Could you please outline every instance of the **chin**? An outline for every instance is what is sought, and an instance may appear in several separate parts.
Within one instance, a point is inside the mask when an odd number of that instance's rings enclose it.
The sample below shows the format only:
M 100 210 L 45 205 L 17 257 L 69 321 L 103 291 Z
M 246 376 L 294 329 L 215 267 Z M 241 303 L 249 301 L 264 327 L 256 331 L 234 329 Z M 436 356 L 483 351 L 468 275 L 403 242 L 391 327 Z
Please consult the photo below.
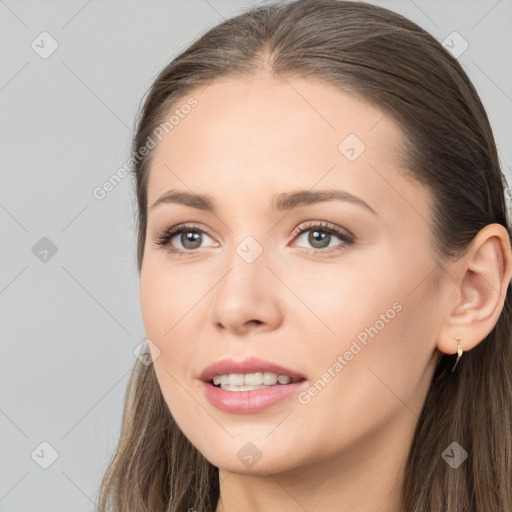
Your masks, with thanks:
M 242 442 L 234 439 L 232 443 L 228 443 L 220 449 L 220 445 L 216 443 L 214 448 L 202 450 L 198 448 L 205 458 L 212 464 L 220 469 L 238 474 L 265 476 L 269 474 L 279 474 L 294 469 L 296 466 L 297 461 L 290 459 L 290 452 L 284 446 L 280 451 L 271 443 L 267 443 L 264 447 L 250 441 Z

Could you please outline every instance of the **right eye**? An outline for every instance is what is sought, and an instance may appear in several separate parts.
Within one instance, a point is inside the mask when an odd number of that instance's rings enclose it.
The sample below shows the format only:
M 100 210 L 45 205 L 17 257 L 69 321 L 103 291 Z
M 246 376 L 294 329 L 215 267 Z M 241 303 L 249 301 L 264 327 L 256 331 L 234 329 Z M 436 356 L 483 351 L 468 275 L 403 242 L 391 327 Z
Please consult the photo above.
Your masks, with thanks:
M 205 236 L 211 239 L 211 237 L 203 230 L 194 225 L 188 224 L 173 227 L 161 234 L 155 242 L 158 246 L 166 247 L 168 251 L 172 253 L 185 254 L 192 252 L 201 246 Z M 172 242 L 172 241 L 176 237 L 181 245 L 181 247 L 176 248 Z

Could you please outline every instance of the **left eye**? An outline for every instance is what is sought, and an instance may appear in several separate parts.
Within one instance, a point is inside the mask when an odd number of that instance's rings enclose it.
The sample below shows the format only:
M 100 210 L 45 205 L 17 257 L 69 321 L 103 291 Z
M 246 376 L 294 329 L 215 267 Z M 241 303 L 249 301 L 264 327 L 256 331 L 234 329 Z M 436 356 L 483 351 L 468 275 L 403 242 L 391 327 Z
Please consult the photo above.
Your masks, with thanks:
M 305 227 L 298 232 L 298 239 L 302 238 L 308 233 L 310 234 L 306 236 L 307 243 L 313 247 L 313 251 L 323 249 L 330 246 L 330 241 L 335 241 L 332 237 L 337 238 L 343 242 L 343 244 L 332 244 L 338 248 L 336 249 L 341 249 L 345 246 L 353 245 L 355 241 L 355 237 L 351 234 L 342 230 L 336 226 L 325 223 L 315 224 L 311 224 Z M 331 252 L 329 251 L 320 251 L 323 252 Z

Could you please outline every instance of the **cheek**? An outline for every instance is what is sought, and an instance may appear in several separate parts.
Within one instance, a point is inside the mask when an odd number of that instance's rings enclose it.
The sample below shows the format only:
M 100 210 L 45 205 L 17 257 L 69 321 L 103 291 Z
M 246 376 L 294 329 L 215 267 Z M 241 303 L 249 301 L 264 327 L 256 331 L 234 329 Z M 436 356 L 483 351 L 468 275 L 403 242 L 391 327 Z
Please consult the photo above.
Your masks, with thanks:
M 153 358 L 155 370 L 162 390 L 166 399 L 171 396 L 173 402 L 179 402 L 181 384 L 190 381 L 194 358 L 198 352 L 198 319 L 204 317 L 208 304 L 207 300 L 201 300 L 207 289 L 206 285 L 199 288 L 196 282 L 185 272 L 170 271 L 152 263 L 149 259 L 141 270 L 139 292 L 141 312 L 146 335 L 158 349 L 157 355 Z
M 183 391 L 183 384 L 186 379 L 186 372 L 189 362 L 191 344 L 182 342 L 188 338 L 185 327 L 187 323 L 187 311 L 193 314 L 182 295 L 176 293 L 176 278 L 170 279 L 169 274 L 148 263 L 141 270 L 139 293 L 142 317 L 146 335 L 157 348 L 152 347 L 153 363 L 156 376 L 166 404 L 178 425 L 184 432 L 188 432 L 192 427 L 187 418 L 187 413 L 194 405 L 188 394 Z M 194 412 L 199 415 L 199 410 Z
M 362 301 L 346 302 L 347 310 L 338 314 L 335 326 L 338 334 L 330 343 L 325 338 L 323 347 L 309 354 L 310 359 L 315 361 L 315 371 L 312 384 L 296 407 L 296 417 L 317 418 L 303 433 L 302 443 L 316 445 L 317 452 L 326 455 L 333 449 L 341 450 L 358 442 L 361 438 L 372 439 L 400 417 L 407 422 L 419 417 L 428 383 L 425 369 L 430 357 L 428 338 L 430 334 L 423 299 L 394 293 L 374 293 L 370 302 L 361 310 Z M 331 440 L 329 446 L 318 442 L 319 437 Z
M 342 404 L 345 400 L 368 409 L 375 407 L 388 395 L 408 399 L 417 387 L 432 356 L 432 341 L 435 336 L 436 323 L 431 305 L 433 293 L 426 281 L 411 293 L 412 274 L 404 274 L 397 269 L 378 266 L 379 271 L 369 269 L 364 273 L 341 273 L 327 285 L 322 279 L 309 288 L 308 305 L 313 311 L 318 312 L 318 321 L 311 315 L 299 322 L 298 331 L 306 333 L 301 350 L 301 359 L 309 361 L 323 398 L 315 401 L 327 407 L 329 402 Z M 339 392 L 345 399 L 339 402 Z
M 364 267 L 361 263 L 353 265 L 342 263 L 336 269 L 335 265 L 310 271 L 305 270 L 299 274 L 295 269 L 281 272 L 283 279 L 293 291 L 293 296 L 283 288 L 283 314 L 291 318 L 298 326 L 301 341 L 299 350 L 304 350 L 304 361 L 315 361 L 320 365 L 325 365 L 328 358 L 332 359 L 333 355 L 341 354 L 350 349 L 351 341 L 356 339 L 362 347 L 369 346 L 371 340 L 385 338 L 390 325 L 400 321 L 400 312 L 405 291 L 397 280 L 390 278 L 391 273 L 384 271 L 386 267 L 377 263 Z
M 200 290 L 194 289 L 195 283 L 184 280 L 184 274 L 170 269 L 166 269 L 148 259 L 144 264 L 141 270 L 139 289 L 140 308 L 147 337 L 153 340 L 159 346 L 160 350 L 165 350 L 165 346 L 171 341 L 176 332 L 187 320 L 187 314 L 194 314 L 193 307 L 201 297 Z

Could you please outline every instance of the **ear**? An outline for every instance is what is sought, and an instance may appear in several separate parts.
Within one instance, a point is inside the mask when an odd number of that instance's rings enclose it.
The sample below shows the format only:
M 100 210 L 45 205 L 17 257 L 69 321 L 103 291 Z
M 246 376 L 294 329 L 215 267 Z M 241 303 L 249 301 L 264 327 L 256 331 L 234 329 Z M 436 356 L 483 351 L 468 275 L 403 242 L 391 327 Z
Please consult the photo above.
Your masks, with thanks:
M 491 332 L 498 320 L 503 308 L 506 292 L 512 278 L 512 252 L 508 232 L 502 225 L 495 223 L 486 226 L 479 231 L 471 243 L 466 254 L 457 261 L 450 272 L 453 278 L 453 291 L 447 304 L 446 315 L 443 320 L 436 347 L 443 353 L 454 354 L 457 350 L 457 338 L 461 339 L 460 343 L 463 351 L 468 351 L 482 341 Z

